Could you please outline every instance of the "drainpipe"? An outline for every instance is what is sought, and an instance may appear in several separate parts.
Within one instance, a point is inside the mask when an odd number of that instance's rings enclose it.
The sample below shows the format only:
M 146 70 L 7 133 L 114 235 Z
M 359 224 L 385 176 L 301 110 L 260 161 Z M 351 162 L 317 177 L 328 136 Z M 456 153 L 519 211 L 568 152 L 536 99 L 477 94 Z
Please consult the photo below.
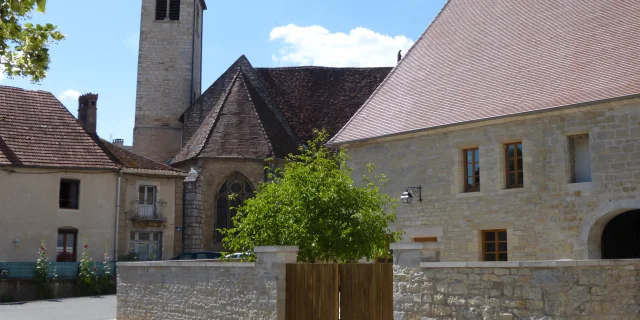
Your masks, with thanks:
M 113 256 L 114 261 L 117 261 L 118 255 L 118 244 L 119 222 L 120 199 L 121 180 L 121 176 L 122 174 L 121 169 L 118 169 L 117 174 L 116 196 L 115 217 L 115 227 L 114 254 L 114 258 Z

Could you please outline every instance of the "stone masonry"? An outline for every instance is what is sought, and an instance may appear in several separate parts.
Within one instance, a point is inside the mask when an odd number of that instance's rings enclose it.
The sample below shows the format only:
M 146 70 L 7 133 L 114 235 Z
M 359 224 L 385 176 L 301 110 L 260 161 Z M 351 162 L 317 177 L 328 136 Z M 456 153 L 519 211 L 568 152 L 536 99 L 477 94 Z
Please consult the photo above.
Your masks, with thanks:
M 373 162 L 390 180 L 381 192 L 399 196 L 407 187 L 422 185 L 422 202 L 414 200 L 411 204 L 400 204 L 394 228 L 406 232 L 404 241 L 411 241 L 415 237 L 435 237 L 444 247 L 441 253 L 440 261 L 481 261 L 481 230 L 506 228 L 508 237 L 508 261 L 571 259 L 600 259 L 600 237 L 606 223 L 620 213 L 640 208 L 640 98 L 630 98 L 463 125 L 454 126 L 348 146 L 355 178 L 360 176 L 366 163 Z M 572 183 L 568 147 L 569 135 L 589 134 L 592 182 Z M 518 141 L 523 143 L 524 188 L 505 189 L 504 144 Z M 463 169 L 462 149 L 479 147 L 481 192 L 463 193 Z
M 577 261 L 486 262 L 421 263 L 422 267 L 399 264 L 394 265 L 394 315 L 396 320 L 454 319 L 461 320 L 564 319 L 601 320 L 605 319 L 628 320 L 640 319 L 640 260 L 583 260 Z
M 117 318 L 123 320 L 164 319 L 168 320 L 227 319 L 251 319 L 284 320 L 286 273 L 286 263 L 296 263 L 297 247 L 256 247 L 257 259 L 256 263 L 196 261 L 171 261 L 118 263 Z
M 181 136 L 182 126 L 178 120 L 180 116 L 201 93 L 201 57 L 202 13 L 204 2 L 200 0 L 180 0 L 180 20 L 170 20 L 168 16 L 163 20 L 156 20 L 156 0 L 142 0 L 142 8 L 136 101 L 136 112 L 134 133 L 133 152 L 160 162 L 165 162 L 173 158 L 181 148 Z

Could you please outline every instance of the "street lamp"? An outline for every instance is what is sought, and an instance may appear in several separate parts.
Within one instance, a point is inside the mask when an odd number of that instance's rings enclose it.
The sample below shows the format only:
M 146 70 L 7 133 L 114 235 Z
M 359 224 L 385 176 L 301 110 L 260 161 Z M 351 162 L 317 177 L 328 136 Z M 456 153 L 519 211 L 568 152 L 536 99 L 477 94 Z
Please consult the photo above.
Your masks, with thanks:
M 406 191 L 402 193 L 401 197 L 400 198 L 403 203 L 407 203 L 407 204 L 412 202 L 414 195 L 418 195 L 419 202 L 422 202 L 421 191 L 421 186 L 416 186 L 418 187 L 407 187 Z

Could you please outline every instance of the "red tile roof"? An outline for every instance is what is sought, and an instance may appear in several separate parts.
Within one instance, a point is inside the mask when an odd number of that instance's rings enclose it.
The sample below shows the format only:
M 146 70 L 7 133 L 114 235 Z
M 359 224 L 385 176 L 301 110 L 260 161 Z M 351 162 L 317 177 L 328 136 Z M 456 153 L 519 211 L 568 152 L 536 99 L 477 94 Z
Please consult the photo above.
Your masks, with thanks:
M 640 94 L 640 0 L 603 1 L 599 0 L 520 0 L 516 1 L 494 0 L 450 0 L 433 22 L 390 75 L 342 130 L 330 142 L 336 144 L 362 140 L 460 123 L 633 95 Z
M 6 86 L 0 86 L 0 166 L 31 167 L 117 169 L 116 166 L 88 133 L 84 130 L 73 116 L 51 93 L 43 91 L 34 91 Z
M 136 154 L 123 148 L 117 146 L 101 138 L 100 142 L 111 156 L 113 161 L 123 168 L 132 169 L 136 169 L 158 171 L 177 173 L 186 173 L 182 171 Z

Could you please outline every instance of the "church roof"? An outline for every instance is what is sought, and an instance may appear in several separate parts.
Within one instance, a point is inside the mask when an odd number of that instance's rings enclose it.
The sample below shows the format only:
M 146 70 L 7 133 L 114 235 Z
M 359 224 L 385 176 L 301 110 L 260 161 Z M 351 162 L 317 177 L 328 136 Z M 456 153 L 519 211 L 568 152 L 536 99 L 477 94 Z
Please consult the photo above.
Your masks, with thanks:
M 116 166 L 89 134 L 84 130 L 75 118 L 50 92 L 30 90 L 7 86 L 0 86 L 0 166 L 29 167 L 56 168 L 105 169 L 116 169 Z
M 178 162 L 197 157 L 267 158 L 272 157 L 282 157 L 296 150 L 297 146 L 261 96 L 257 92 L 242 70 L 239 70 L 233 78 L 226 92 L 207 116 L 192 138 L 187 143 L 173 161 Z
M 336 144 L 358 141 L 445 126 L 628 96 L 640 94 L 640 0 L 603 1 L 599 0 L 557 1 L 523 0 L 515 1 L 493 0 L 449 0 L 438 16 L 421 36 L 396 68 L 349 122 L 330 142 Z
M 325 129 L 331 134 L 335 134 L 348 120 L 390 72 L 391 68 L 331 68 L 321 67 L 253 68 L 245 56 L 241 56 L 211 85 L 181 117 L 184 126 L 183 137 L 185 142 L 182 149 L 171 163 L 176 163 L 199 157 L 263 158 L 268 157 L 284 158 L 288 153 L 295 152 L 300 143 L 311 138 L 313 128 Z

